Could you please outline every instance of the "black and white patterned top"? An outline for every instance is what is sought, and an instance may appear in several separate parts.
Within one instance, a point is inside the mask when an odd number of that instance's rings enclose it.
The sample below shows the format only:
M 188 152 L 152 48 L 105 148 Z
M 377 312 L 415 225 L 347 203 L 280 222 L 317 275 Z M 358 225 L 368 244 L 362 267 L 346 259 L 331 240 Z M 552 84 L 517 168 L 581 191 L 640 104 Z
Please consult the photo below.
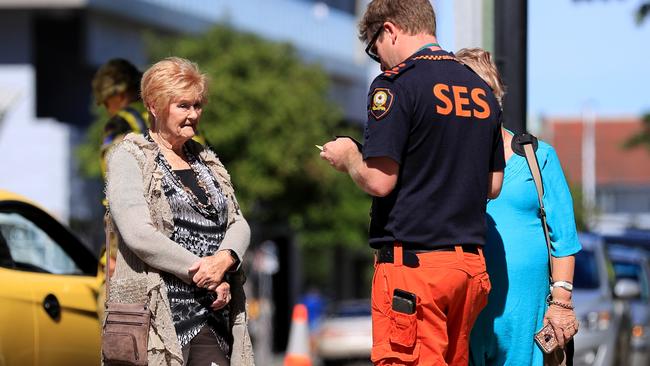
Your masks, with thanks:
M 227 204 L 226 199 L 208 167 L 196 156 L 185 150 L 191 170 L 180 170 L 174 171 L 160 152 L 155 160 L 163 172 L 162 187 L 170 206 L 174 220 L 174 230 L 170 239 L 200 257 L 212 255 L 217 251 L 224 237 L 227 225 Z M 166 285 L 174 324 L 181 348 L 190 342 L 206 324 L 210 326 L 223 353 L 229 356 L 231 340 L 228 311 L 228 306 L 216 312 L 209 307 L 217 295 L 194 285 L 189 285 L 171 274 L 163 274 L 163 279 Z

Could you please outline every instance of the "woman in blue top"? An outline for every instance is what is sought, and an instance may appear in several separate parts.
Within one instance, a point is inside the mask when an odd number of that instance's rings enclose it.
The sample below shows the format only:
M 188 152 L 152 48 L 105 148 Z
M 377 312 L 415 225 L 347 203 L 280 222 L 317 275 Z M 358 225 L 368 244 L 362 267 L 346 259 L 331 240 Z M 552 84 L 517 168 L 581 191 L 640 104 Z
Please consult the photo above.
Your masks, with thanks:
M 487 305 L 477 319 L 470 338 L 470 365 L 543 365 L 543 354 L 532 338 L 545 324 L 550 323 L 561 347 L 577 332 L 578 325 L 573 308 L 571 294 L 575 260 L 573 255 L 580 250 L 575 223 L 571 196 L 558 158 L 552 146 L 540 141 L 536 152 L 544 187 L 544 201 L 552 245 L 553 281 L 550 307 L 546 300 L 549 293 L 548 256 L 545 238 L 539 215 L 539 203 L 533 179 L 525 157 L 514 154 L 511 145 L 513 134 L 502 128 L 506 163 L 502 191 L 498 198 L 487 202 L 487 241 L 484 252 L 486 263 L 492 286 Z M 498 72 L 487 51 L 476 48 L 460 50 L 456 56 L 486 81 L 500 102 L 504 92 Z

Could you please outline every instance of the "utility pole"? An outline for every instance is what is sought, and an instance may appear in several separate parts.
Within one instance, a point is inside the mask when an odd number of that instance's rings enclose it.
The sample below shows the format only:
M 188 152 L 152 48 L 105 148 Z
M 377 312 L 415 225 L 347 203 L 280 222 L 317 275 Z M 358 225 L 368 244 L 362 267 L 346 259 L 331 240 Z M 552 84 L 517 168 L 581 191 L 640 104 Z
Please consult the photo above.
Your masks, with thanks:
M 513 132 L 518 133 L 526 131 L 527 103 L 527 0 L 496 0 L 494 4 L 495 50 L 495 61 L 507 88 L 503 108 L 504 125 Z
M 584 104 L 582 116 L 582 186 L 583 196 L 583 206 L 585 213 L 586 221 L 589 229 L 593 229 L 594 221 L 594 209 L 596 205 L 596 147 L 595 124 L 596 116 L 593 107 L 589 104 Z

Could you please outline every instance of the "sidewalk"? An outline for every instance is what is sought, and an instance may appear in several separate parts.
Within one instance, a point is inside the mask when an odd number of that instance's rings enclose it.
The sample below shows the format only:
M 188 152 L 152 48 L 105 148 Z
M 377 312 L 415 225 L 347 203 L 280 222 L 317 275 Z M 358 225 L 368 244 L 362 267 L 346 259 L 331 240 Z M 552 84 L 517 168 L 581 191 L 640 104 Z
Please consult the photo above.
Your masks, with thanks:
M 269 365 L 262 365 L 265 366 L 283 366 L 284 354 L 274 354 Z M 347 363 L 341 363 L 342 366 L 372 366 L 372 364 L 369 360 L 367 361 L 351 361 Z M 313 366 L 322 366 L 322 362 L 316 358 L 313 362 Z

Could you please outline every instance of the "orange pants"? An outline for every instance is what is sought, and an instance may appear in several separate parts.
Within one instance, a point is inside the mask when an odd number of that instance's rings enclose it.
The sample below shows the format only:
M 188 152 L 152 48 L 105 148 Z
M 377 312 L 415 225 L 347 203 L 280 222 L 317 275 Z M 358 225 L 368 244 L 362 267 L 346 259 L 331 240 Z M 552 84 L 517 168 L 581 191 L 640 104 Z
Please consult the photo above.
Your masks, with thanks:
M 373 344 L 371 358 L 374 364 L 379 366 L 400 365 L 468 365 L 468 343 L 471 329 L 477 317 L 487 302 L 490 285 L 482 250 L 477 254 L 463 252 L 460 246 L 456 246 L 455 251 L 439 251 L 418 253 L 419 266 L 413 268 L 402 265 L 402 246 L 396 242 L 394 250 L 394 263 L 376 263 L 372 287 L 372 304 Z M 417 294 L 416 313 L 409 315 L 394 311 L 391 307 L 394 288 L 405 290 Z

